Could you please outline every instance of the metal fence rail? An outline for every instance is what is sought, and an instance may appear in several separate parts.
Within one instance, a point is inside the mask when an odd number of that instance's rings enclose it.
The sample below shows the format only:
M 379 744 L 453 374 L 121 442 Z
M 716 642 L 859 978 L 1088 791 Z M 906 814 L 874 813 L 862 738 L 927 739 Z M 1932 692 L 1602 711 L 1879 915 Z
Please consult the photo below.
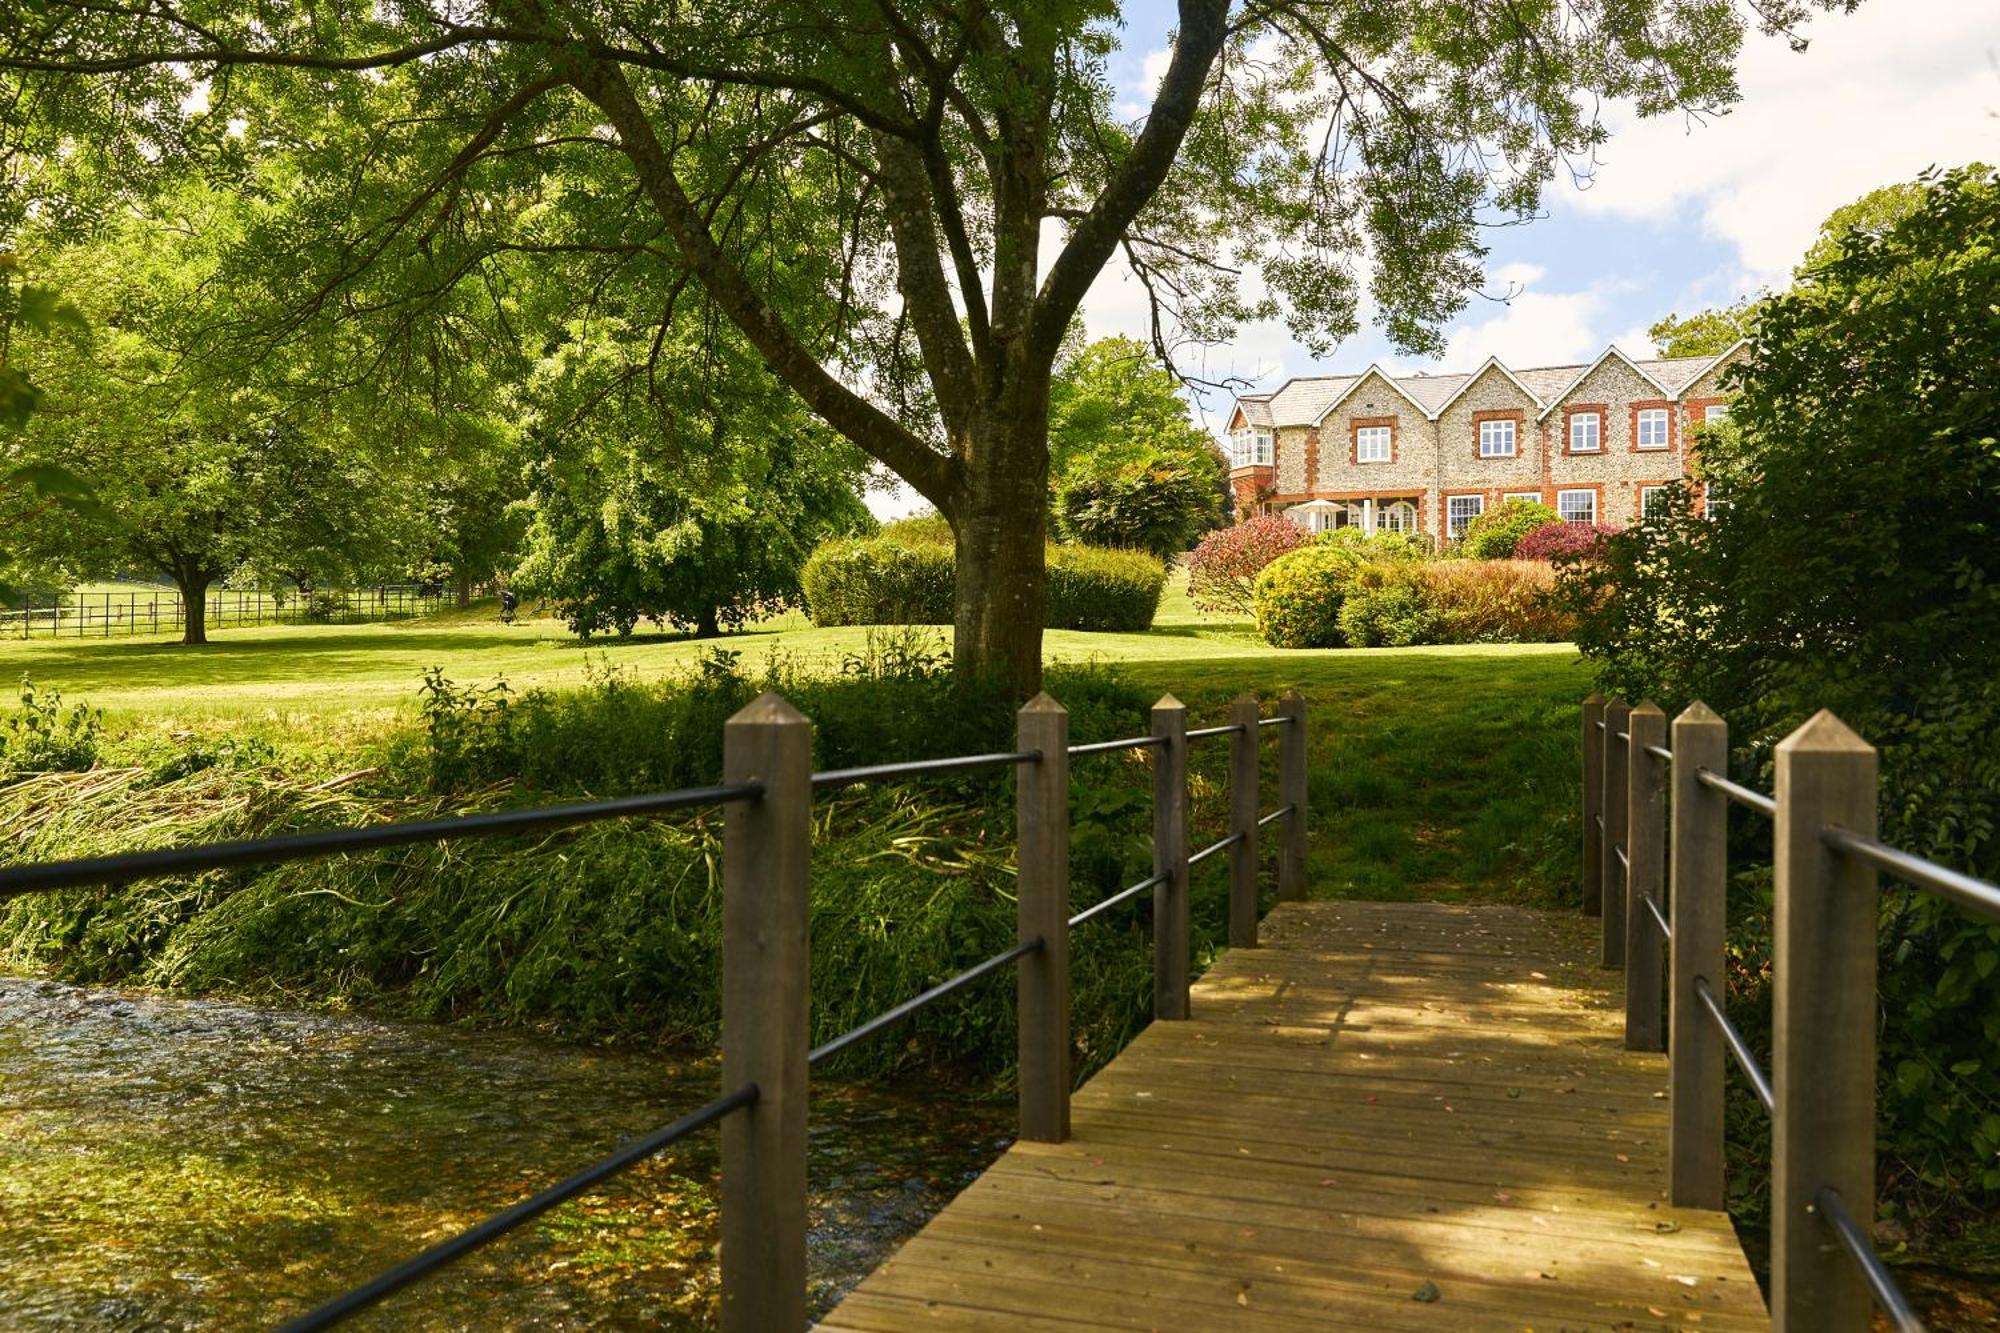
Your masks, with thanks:
M 1636 1050 L 1662 1050 L 1661 964 L 1669 964 L 1670 1201 L 1704 1209 L 1724 1206 L 1722 1062 L 1734 1060 L 1774 1124 L 1772 1310 L 1779 1333 L 1861 1333 L 1877 1304 L 1903 1333 L 1924 1328 L 1867 1238 L 1875 1204 L 1875 1055 L 1878 871 L 1992 921 L 2000 921 L 2000 886 L 1883 843 L 1876 838 L 1877 752 L 1830 713 L 1818 714 L 1776 747 L 1776 793 L 1764 793 L 1722 776 L 1728 757 L 1728 725 L 1699 701 L 1673 720 L 1671 745 L 1659 707 L 1592 696 L 1584 703 L 1584 903 L 1605 916 L 1604 962 L 1626 968 L 1626 1046 Z M 1774 1070 L 1768 1074 L 1726 1012 L 1723 940 L 1727 870 L 1727 809 L 1733 803 L 1773 821 L 1776 925 Z
M 288 624 L 357 624 L 409 618 L 436 613 L 451 603 L 444 591 L 415 585 L 384 585 L 351 589 L 321 589 L 306 593 L 275 594 L 257 590 L 216 590 L 200 598 L 207 630 Z M 17 605 L 0 610 L 0 637 L 118 637 L 179 634 L 186 627 L 186 602 L 176 589 L 148 587 L 122 591 L 83 591 L 64 594 L 29 594 Z
M 1169 696 L 1153 709 L 1153 734 L 1070 747 L 1066 711 L 1043 695 L 1019 711 L 1015 751 L 812 772 L 810 723 L 782 700 L 766 694 L 742 710 L 724 727 L 724 781 L 714 786 L 612 799 L 0 868 L 0 901 L 22 894 L 337 855 L 376 848 L 515 833 L 714 806 L 723 807 L 722 1096 L 286 1324 L 301 1333 L 333 1326 L 709 1125 L 722 1126 L 722 1327 L 729 1333 L 805 1326 L 805 1127 L 807 1070 L 896 1026 L 937 1001 L 1012 966 L 1018 983 L 1020 1138 L 1059 1142 L 1068 1136 L 1070 1030 L 1068 936 L 1072 929 L 1142 894 L 1153 894 L 1156 1019 L 1187 1017 L 1189 870 L 1211 856 L 1230 851 L 1229 930 L 1232 945 L 1257 940 L 1258 832 L 1281 819 L 1278 897 L 1303 897 L 1306 803 L 1305 708 L 1295 691 L 1274 718 L 1259 719 L 1254 696 L 1237 698 L 1229 725 L 1188 730 L 1184 707 Z M 806 932 L 814 793 L 852 785 L 1003 769 L 1017 770 L 1018 942 L 815 1047 L 807 1048 Z M 1153 752 L 1155 871 L 1147 879 L 1070 916 L 1068 765 L 1071 756 L 1144 749 Z M 1191 855 L 1187 846 L 1188 742 L 1230 735 L 1230 834 Z M 1280 808 L 1258 817 L 1258 740 L 1263 726 L 1281 724 Z

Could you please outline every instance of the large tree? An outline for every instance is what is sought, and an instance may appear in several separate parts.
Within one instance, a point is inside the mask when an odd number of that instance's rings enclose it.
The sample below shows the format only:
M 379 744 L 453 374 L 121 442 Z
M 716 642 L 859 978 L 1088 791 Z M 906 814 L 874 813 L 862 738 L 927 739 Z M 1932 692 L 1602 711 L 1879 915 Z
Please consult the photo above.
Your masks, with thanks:
M 1616 98 L 1648 115 L 1733 101 L 1734 59 L 1747 25 L 1732 0 L 1631 0 L 1608 6 L 1415 0 L 1180 0 L 1167 61 L 1143 115 L 1122 114 L 1109 71 L 1122 15 L 1112 0 L 648 0 L 251 4 L 238 0 L 0 0 L 0 68 L 12 72 L 7 106 L 30 109 L 16 145 L 30 155 L 68 154 L 134 178 L 198 158 L 209 169 L 252 173 L 261 154 L 284 152 L 305 162 L 289 222 L 257 240 L 309 275 L 296 292 L 301 313 L 355 318 L 414 308 L 458 283 L 486 284 L 523 253 L 645 273 L 646 311 L 666 324 L 694 289 L 816 413 L 938 506 L 957 538 L 956 661 L 1033 687 L 1040 673 L 1051 369 L 1087 290 L 1107 264 L 1121 258 L 1152 298 L 1155 353 L 1280 310 L 1317 351 L 1353 331 L 1364 284 L 1397 345 L 1426 352 L 1479 279 L 1483 222 L 1529 216 L 1559 164 L 1581 162 L 1606 136 L 1597 108 Z M 1858 0 L 1754 0 L 1755 22 L 1773 32 Z M 1254 268 L 1272 294 L 1239 283 Z

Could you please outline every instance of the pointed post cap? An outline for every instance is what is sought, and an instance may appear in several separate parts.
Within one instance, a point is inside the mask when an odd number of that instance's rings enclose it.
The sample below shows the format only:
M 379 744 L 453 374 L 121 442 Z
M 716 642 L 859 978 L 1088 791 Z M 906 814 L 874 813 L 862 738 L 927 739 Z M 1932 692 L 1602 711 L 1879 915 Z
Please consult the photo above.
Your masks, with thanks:
M 1067 710 L 1055 699 L 1046 692 L 1046 690 L 1038 693 L 1018 710 L 1021 714 L 1034 713 L 1063 713 Z
M 1629 711 L 1631 706 L 1628 701 L 1621 696 L 1614 695 L 1606 698 L 1604 702 L 1607 712 L 1621 709 Z
M 1664 713 L 1657 703 L 1649 698 L 1642 701 L 1631 709 L 1631 714 L 1635 717 L 1645 717 L 1658 716 L 1664 718 Z
M 1694 700 L 1675 719 L 1675 726 L 1684 724 L 1706 726 L 1723 724 L 1724 720 L 1701 700 Z
M 1582 700 L 1585 707 L 1604 704 L 1604 697 L 1599 691 L 1594 690 Z
M 1829 710 L 1821 709 L 1777 745 L 1776 752 L 1780 756 L 1801 753 L 1873 753 L 1875 749 Z
M 1153 711 L 1174 710 L 1185 710 L 1185 705 L 1170 692 L 1163 695 L 1153 706 Z
M 768 691 L 761 694 L 727 720 L 726 726 L 777 725 L 810 725 L 807 718 L 778 693 Z

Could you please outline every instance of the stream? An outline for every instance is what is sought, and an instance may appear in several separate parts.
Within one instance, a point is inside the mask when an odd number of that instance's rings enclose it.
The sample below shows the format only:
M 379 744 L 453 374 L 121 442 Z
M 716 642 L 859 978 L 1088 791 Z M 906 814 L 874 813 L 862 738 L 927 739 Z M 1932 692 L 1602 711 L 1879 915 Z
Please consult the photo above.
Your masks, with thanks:
M 0 1326 L 10 1330 L 268 1329 L 710 1099 L 719 1085 L 714 1061 L 567 1045 L 538 1038 L 0 977 Z M 379 1329 L 694 1329 L 714 1324 L 717 1136 L 709 1129 L 385 1302 L 348 1326 Z M 997 1155 L 1012 1133 L 1012 1108 L 837 1085 L 815 1087 L 810 1124 L 810 1307 L 821 1314 Z

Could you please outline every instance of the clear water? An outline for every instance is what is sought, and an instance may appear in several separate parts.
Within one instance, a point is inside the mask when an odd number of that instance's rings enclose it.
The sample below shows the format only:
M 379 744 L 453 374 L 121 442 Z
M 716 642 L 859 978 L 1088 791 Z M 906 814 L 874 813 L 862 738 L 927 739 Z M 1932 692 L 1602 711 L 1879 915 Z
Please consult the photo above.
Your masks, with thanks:
M 569 1045 L 518 1036 L 0 978 L 0 1326 L 10 1330 L 266 1329 L 708 1100 L 718 1087 L 713 1062 Z M 351 1326 L 402 1329 L 701 1328 L 715 1322 L 716 1138 L 710 1129 L 391 1300 Z M 1009 1108 L 830 1085 L 817 1089 L 812 1110 L 810 1223 L 813 1309 L 823 1311 L 990 1161 L 1011 1131 Z

